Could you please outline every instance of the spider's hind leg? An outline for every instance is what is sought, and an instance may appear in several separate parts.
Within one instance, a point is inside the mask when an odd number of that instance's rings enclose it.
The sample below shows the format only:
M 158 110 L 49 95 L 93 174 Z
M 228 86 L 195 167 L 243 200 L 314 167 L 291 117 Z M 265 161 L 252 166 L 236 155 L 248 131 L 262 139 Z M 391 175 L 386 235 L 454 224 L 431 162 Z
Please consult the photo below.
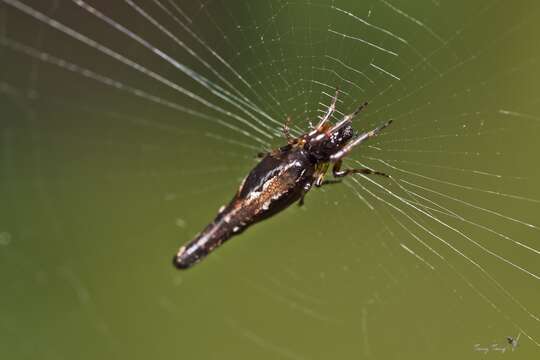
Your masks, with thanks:
M 334 177 L 339 178 L 354 174 L 377 175 L 383 176 L 388 178 L 391 176 L 387 174 L 367 168 L 341 169 L 342 164 L 342 160 L 338 160 L 334 165 L 332 171 Z
M 291 118 L 289 115 L 286 120 L 283 126 L 282 131 L 286 139 L 288 144 L 291 145 L 295 143 L 296 141 L 296 139 L 290 135 L 290 128 L 289 126 L 291 122 Z
M 311 188 L 313 184 L 313 182 L 307 182 L 304 186 L 302 190 L 300 198 L 298 201 L 298 206 L 301 207 L 305 204 L 304 203 L 305 197 L 307 193 Z
M 342 159 L 356 146 L 360 144 L 366 140 L 377 135 L 381 131 L 393 122 L 390 120 L 385 123 L 370 131 L 362 134 L 357 137 L 351 141 L 339 151 L 332 155 L 330 159 L 334 161 L 334 165 L 332 169 L 333 176 L 337 178 L 344 177 L 353 174 L 362 174 L 369 175 L 373 174 L 382 176 L 386 177 L 390 177 L 390 176 L 382 172 L 377 171 L 366 168 L 347 169 L 341 170 L 342 163 Z

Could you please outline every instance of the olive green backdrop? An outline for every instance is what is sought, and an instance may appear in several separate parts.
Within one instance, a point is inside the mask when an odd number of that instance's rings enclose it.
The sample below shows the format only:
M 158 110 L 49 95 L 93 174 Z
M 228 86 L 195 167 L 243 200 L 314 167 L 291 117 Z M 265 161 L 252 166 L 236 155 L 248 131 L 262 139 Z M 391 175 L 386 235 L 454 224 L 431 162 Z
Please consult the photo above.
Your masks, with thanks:
M 538 4 L 533 1 L 304 1 L 95 1 L 86 3 L 131 32 L 131 37 L 70 1 L 0 1 L 0 317 L 0 357 L 7 359 L 188 359 L 417 359 L 536 358 L 540 352 L 539 296 L 540 200 L 538 160 L 540 153 L 540 89 Z M 278 124 L 291 115 L 296 130 L 303 129 L 324 109 L 335 86 L 341 86 L 340 112 L 350 111 L 364 99 L 371 103 L 354 125 L 363 131 L 391 118 L 396 121 L 378 138 L 354 151 L 349 166 L 361 163 L 393 175 L 393 180 L 359 177 L 308 194 L 304 208 L 295 207 L 244 232 L 189 271 L 179 272 L 171 266 L 171 257 L 183 243 L 194 237 L 232 196 L 242 178 L 254 165 L 256 152 L 283 143 Z M 209 80 L 195 80 L 181 71 L 184 65 Z M 512 351 L 505 338 L 519 336 L 519 345 Z M 234 95 L 215 96 L 217 85 Z M 168 54 L 162 58 L 144 43 Z M 268 116 L 252 110 L 249 101 Z

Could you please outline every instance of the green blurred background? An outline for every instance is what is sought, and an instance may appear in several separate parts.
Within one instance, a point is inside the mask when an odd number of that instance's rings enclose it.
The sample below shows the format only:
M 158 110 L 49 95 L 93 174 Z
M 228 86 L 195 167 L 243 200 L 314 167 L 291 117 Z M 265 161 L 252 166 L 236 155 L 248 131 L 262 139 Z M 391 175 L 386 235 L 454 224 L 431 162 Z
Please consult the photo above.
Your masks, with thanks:
M 237 90 L 268 115 L 252 112 L 261 123 L 247 116 L 248 105 L 236 106 L 220 98 L 169 62 L 72 1 L 4 1 L 0 1 L 0 275 L 0 358 L 5 359 L 143 359 L 154 358 L 227 359 L 411 359 L 537 358 L 540 353 L 539 295 L 539 229 L 525 224 L 540 225 L 539 154 L 540 90 L 538 2 L 531 1 L 343 1 L 339 0 L 263 1 L 95 1 L 86 3 L 190 69 L 232 93 Z M 279 147 L 279 124 L 289 115 L 298 131 L 319 116 L 336 84 L 343 89 L 339 111 L 351 111 L 359 102 L 370 99 L 370 105 L 355 124 L 362 131 L 391 118 L 396 120 L 383 135 L 354 152 L 349 165 L 361 163 L 391 174 L 395 180 L 355 178 L 338 185 L 310 192 L 303 208 L 295 207 L 239 235 L 188 272 L 172 268 L 171 256 L 211 220 L 219 207 L 230 199 L 242 178 L 255 165 L 255 153 L 265 148 L 255 138 Z M 155 79 L 159 76 L 224 110 L 218 112 Z M 137 63 L 138 70 L 108 55 L 99 44 Z M 512 352 L 505 339 L 521 332 L 519 346 Z M 66 33 L 69 28 L 96 41 L 90 45 Z M 226 111 L 248 120 L 245 124 L 225 114 Z M 61 32 L 53 19 L 67 27 Z

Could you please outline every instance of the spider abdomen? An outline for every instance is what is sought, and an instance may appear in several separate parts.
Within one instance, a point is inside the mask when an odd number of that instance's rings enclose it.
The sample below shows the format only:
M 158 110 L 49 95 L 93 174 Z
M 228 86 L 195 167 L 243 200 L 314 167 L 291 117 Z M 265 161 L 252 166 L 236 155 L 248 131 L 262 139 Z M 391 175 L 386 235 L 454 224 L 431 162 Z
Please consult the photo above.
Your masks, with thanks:
M 267 218 L 283 210 L 300 199 L 303 194 L 311 187 L 315 166 L 301 149 L 295 149 L 272 154 L 265 156 L 243 181 L 237 193 L 228 205 L 222 208 L 212 223 L 208 225 L 205 229 L 190 242 L 181 248 L 173 260 L 174 266 L 184 269 L 192 266 L 233 236 L 240 233 L 252 224 Z

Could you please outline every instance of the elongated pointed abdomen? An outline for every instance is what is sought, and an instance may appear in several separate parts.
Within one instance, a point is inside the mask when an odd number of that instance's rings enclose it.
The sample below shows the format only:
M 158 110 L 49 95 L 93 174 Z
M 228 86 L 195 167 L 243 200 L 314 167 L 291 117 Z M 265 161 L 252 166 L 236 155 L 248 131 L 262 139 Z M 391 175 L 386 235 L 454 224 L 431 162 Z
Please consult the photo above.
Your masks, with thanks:
M 178 253 L 173 258 L 173 265 L 179 269 L 186 269 L 190 267 L 205 257 L 208 253 L 205 249 L 198 245 L 197 241 L 200 240 L 200 236 L 193 241 L 181 247 Z
M 221 219 L 215 221 L 207 226 L 196 238 L 180 248 L 178 252 L 173 259 L 173 264 L 180 269 L 186 269 L 192 266 L 204 258 L 213 250 L 229 239 L 231 236 L 240 231 L 238 226 L 233 227 Z
M 209 225 L 194 239 L 180 248 L 173 260 L 174 265 L 181 270 L 191 267 L 205 257 L 216 248 L 233 236 L 240 233 L 248 227 L 255 223 L 265 219 L 283 210 L 298 200 L 308 190 L 312 182 L 314 169 L 313 165 L 302 151 L 293 152 L 289 151 L 279 154 L 267 155 L 248 175 L 244 180 L 235 196 L 228 205 L 223 207 L 219 212 L 215 220 Z

